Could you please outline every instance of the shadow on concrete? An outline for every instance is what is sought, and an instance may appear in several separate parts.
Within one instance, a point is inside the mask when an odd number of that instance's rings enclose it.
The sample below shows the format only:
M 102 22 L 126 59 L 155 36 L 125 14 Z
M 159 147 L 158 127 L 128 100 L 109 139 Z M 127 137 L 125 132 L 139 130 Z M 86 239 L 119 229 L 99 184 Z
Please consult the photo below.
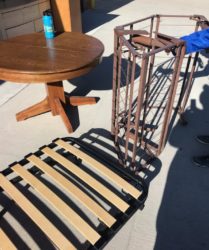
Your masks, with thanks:
M 75 89 L 71 92 L 68 94 L 71 96 L 86 96 L 92 91 L 101 91 L 112 90 L 113 74 L 113 54 L 111 54 L 111 55 L 107 57 L 103 57 L 102 62 L 87 74 L 80 77 L 75 78 L 69 80 L 69 84 L 75 85 Z M 78 111 L 76 107 L 74 107 L 72 112 L 72 116 L 71 116 L 70 112 L 68 113 L 70 117 L 74 117 L 72 120 L 74 124 L 72 124 L 75 132 L 76 129 L 79 125 L 79 120 Z M 140 66 L 136 65 L 136 77 L 135 75 L 136 79 L 140 73 Z M 122 60 L 122 66 L 127 64 L 127 60 L 123 59 Z M 99 101 L 100 97 L 101 96 L 96 96 L 98 101 Z
M 82 15 L 82 30 L 85 34 L 86 33 L 108 22 L 109 22 L 115 18 L 119 16 L 118 15 L 110 14 L 104 12 L 100 10 L 86 10 Z
M 198 59 L 198 67 L 194 74 L 194 79 L 199 78 L 197 77 L 201 77 L 208 76 L 209 74 L 209 53 L 205 53 L 207 52 L 204 50 L 200 53 L 201 55 Z M 207 63 L 204 63 L 201 57 L 201 56 L 205 57 L 207 59 Z M 205 64 L 205 68 L 204 66 Z
M 96 0 L 96 2 L 95 9 L 98 10 L 105 10 L 106 12 L 107 13 L 113 11 L 122 7 L 125 5 L 126 5 L 134 1 L 135 0 L 113 0 L 115 1 L 109 0 Z
M 86 133 L 82 135 L 79 139 L 86 142 L 90 145 L 94 147 L 96 151 L 99 151 L 105 158 L 110 159 L 113 163 L 118 165 L 122 168 L 124 168 L 125 167 L 121 165 L 118 160 L 117 153 L 111 133 L 111 132 L 101 128 L 93 128 Z M 133 171 L 129 168 L 124 169 L 129 173 L 131 174 L 137 179 L 141 179 L 145 182 L 148 187 L 153 179 L 159 174 L 161 167 L 162 163 L 159 159 L 155 159 L 152 163 L 147 165 L 145 168 L 141 169 L 140 175 L 138 175 L 137 171 Z
M 72 84 L 77 87 L 69 94 L 72 95 L 83 95 L 83 96 L 87 95 L 90 91 L 95 90 L 110 90 L 112 89 L 112 85 L 113 65 L 113 55 L 108 56 L 110 57 L 105 57 L 102 59 L 102 63 L 96 66 L 92 71 L 85 75 L 74 79 L 70 80 L 70 84 Z
M 72 95 L 80 95 L 84 96 L 86 95 L 93 90 L 97 91 L 112 90 L 113 76 L 113 54 L 111 54 L 111 55 L 107 57 L 103 57 L 101 64 L 97 65 L 94 69 L 87 74 L 83 76 L 69 80 L 69 83 L 74 85 L 76 88 L 69 94 Z M 136 74 L 135 78 L 139 77 L 140 71 L 140 66 L 136 64 Z M 126 65 L 127 65 L 127 60 L 123 59 L 122 60 L 122 67 Z
M 183 127 L 179 124 L 176 125 L 173 130 L 169 140 L 170 144 L 178 149 L 170 167 L 164 192 L 161 205 L 159 211 L 157 221 L 157 236 L 154 249 L 157 250 L 178 250 L 183 249 L 196 250 L 194 249 L 204 250 L 209 249 L 209 240 L 208 236 L 209 230 L 209 224 L 207 223 L 209 220 L 209 201 L 208 197 L 209 191 L 209 169 L 195 166 L 190 156 L 201 155 L 205 152 L 208 152 L 209 148 L 195 141 L 195 137 L 199 134 L 208 134 L 209 119 L 208 115 L 209 111 L 209 87 L 205 85 L 200 96 L 200 101 L 202 105 L 202 109 L 197 108 L 195 100 L 191 100 L 191 107 L 184 113 L 188 123 L 187 127 Z
M 85 33 L 90 31 L 108 22 L 119 16 L 117 15 L 108 13 L 123 6 L 133 1 L 134 0 L 113 0 L 115 1 L 109 0 L 97 0 L 96 3 L 95 9 L 91 10 L 88 10 L 82 13 L 82 22 L 83 32 Z
M 112 55 L 108 57 L 104 57 L 102 63 L 96 66 L 92 71 L 87 74 L 80 77 L 69 80 L 69 84 L 71 84 L 75 86 L 76 87 L 73 91 L 69 93 L 69 96 L 85 96 L 89 94 L 92 90 L 96 90 L 100 91 L 105 90 L 111 90 L 112 88 L 113 63 L 113 55 Z M 71 106 L 69 111 L 68 109 L 67 113 L 69 118 L 72 122 L 72 126 L 74 131 L 78 128 L 80 124 L 79 113 L 79 107 L 73 107 Z M 97 101 L 99 101 L 100 97 L 96 96 Z

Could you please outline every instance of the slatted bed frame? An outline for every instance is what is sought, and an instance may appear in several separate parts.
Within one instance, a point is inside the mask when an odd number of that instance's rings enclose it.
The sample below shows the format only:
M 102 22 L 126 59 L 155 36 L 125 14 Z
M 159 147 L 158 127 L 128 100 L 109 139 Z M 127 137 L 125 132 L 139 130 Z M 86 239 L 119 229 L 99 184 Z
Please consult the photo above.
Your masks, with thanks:
M 4 207 L 0 213 L 2 219 L 14 202 L 30 219 L 31 219 L 53 244 L 57 249 L 76 249 L 79 247 L 72 244 L 70 238 L 63 234 L 31 200 L 27 198 L 17 185 L 24 181 L 27 185 L 24 186 L 24 190 L 30 187 L 57 212 L 70 224 L 70 232 L 72 227 L 87 240 L 87 249 L 101 249 L 113 236 L 138 208 L 142 208 L 147 196 L 147 187 L 140 179 L 133 177 L 130 173 L 119 166 L 119 167 L 105 157 L 96 153 L 96 150 L 87 144 L 75 138 L 55 139 L 51 144 L 44 146 L 34 153 L 25 156 L 23 160 L 14 163 L 0 173 L 0 188 L 11 200 L 10 206 Z M 82 217 L 44 183 L 40 178 L 43 174 L 52 180 L 55 185 L 61 187 L 65 194 L 71 196 L 89 211 L 92 216 L 96 217 L 103 226 L 101 231 L 87 223 Z M 17 249 L 13 236 L 4 231 L 0 223 L 0 249 L 3 250 Z M 57 169 L 57 166 L 74 177 L 76 177 L 78 181 L 76 185 Z M 94 195 L 98 195 L 101 199 L 114 208 L 114 214 L 101 203 L 99 199 L 92 198 L 91 191 Z M 80 183 L 85 183 L 85 190 L 81 188 Z

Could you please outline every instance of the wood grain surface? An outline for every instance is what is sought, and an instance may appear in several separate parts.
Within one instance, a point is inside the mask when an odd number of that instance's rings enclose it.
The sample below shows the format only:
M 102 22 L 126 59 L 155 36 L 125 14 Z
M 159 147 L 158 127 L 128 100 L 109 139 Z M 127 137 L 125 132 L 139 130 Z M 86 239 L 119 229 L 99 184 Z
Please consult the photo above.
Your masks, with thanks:
M 0 41 L 0 80 L 8 80 L 16 82 L 29 82 L 33 83 L 44 82 L 54 82 L 62 80 L 69 79 L 79 76 L 88 72 L 100 62 L 104 47 L 102 43 L 97 39 L 87 35 L 77 32 L 65 32 L 55 37 L 54 39 L 46 40 L 43 33 L 36 33 L 20 36 L 4 41 Z

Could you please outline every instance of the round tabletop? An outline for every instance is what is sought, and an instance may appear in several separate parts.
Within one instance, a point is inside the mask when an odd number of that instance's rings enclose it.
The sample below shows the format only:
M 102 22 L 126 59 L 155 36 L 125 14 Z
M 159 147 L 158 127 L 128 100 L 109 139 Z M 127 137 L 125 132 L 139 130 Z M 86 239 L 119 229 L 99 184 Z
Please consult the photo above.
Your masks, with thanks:
M 45 33 L 34 33 L 32 34 L 19 36 L 5 41 L 0 41 L 0 79 L 10 81 L 23 83 L 26 82 L 34 83 L 49 82 L 55 82 L 80 76 L 88 72 L 100 62 L 104 50 L 104 46 L 98 39 L 81 33 L 73 32 L 66 32 L 56 36 L 54 39 L 46 40 L 44 34 Z

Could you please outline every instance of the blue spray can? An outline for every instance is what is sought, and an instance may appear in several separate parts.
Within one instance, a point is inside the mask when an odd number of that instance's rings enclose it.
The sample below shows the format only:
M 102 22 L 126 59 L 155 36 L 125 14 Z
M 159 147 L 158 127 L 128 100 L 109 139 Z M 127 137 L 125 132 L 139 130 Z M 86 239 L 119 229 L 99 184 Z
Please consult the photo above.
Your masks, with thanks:
M 52 12 L 50 9 L 43 12 L 43 19 L 42 17 L 44 29 L 46 39 L 53 39 L 55 35 L 54 28 L 52 13 Z

